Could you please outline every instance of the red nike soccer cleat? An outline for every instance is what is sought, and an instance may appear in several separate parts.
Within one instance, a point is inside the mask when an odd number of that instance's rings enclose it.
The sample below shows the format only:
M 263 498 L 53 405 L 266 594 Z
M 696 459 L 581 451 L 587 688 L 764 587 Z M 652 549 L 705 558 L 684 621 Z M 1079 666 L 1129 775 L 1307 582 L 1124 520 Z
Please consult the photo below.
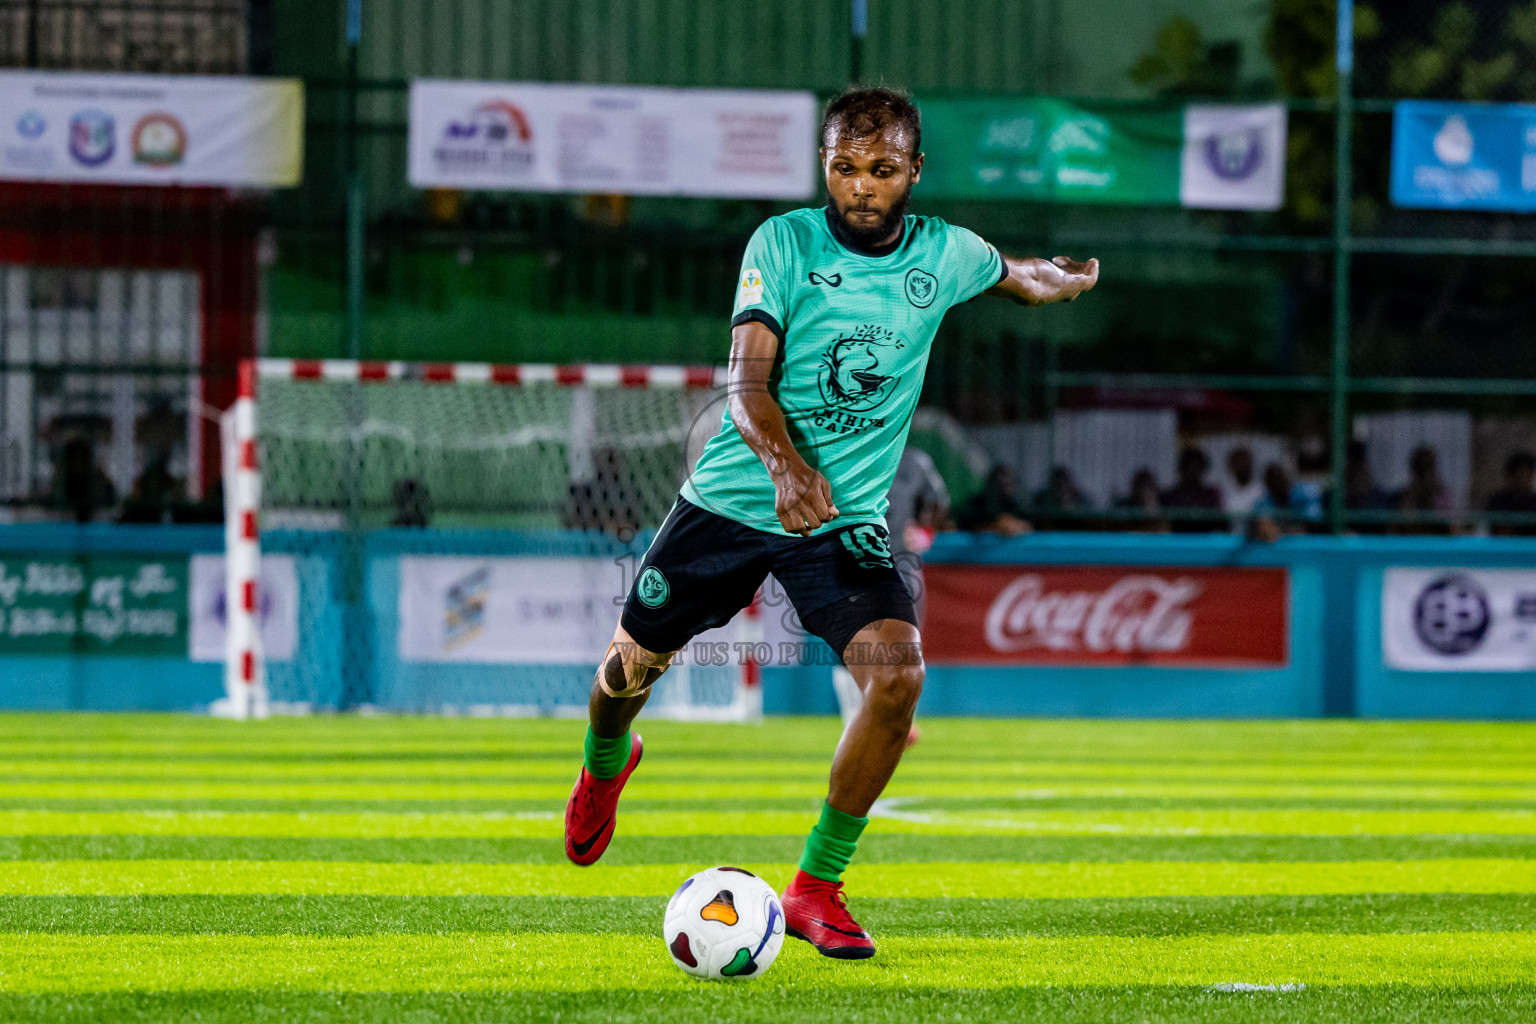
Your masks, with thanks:
M 785 917 L 787 935 L 810 942 L 824 956 L 840 959 L 862 959 L 875 955 L 876 947 L 869 935 L 848 913 L 842 882 L 832 883 L 799 871 L 782 896 L 781 903 Z
M 565 819 L 565 849 L 568 858 L 577 865 L 587 866 L 596 862 L 606 850 L 615 831 L 616 807 L 623 788 L 640 761 L 643 747 L 641 737 L 636 733 L 632 738 L 631 756 L 621 773 L 612 779 L 596 779 L 583 767 L 567 804 Z

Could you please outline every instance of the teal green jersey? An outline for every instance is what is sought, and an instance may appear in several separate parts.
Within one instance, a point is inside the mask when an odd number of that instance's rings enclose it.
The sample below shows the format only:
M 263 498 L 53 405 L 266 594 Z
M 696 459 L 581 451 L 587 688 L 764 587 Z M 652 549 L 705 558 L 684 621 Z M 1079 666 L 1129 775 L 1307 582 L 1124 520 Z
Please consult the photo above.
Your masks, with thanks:
M 770 376 L 769 389 L 787 418 L 790 439 L 801 456 L 827 478 L 839 516 L 816 534 L 862 522 L 883 523 L 887 494 L 898 465 L 921 389 L 931 345 L 946 310 L 998 283 L 1007 270 L 1000 254 L 974 233 L 932 217 L 907 216 L 902 237 L 892 252 L 878 256 L 845 247 L 832 232 L 823 208 L 797 210 L 765 221 L 751 238 L 742 263 L 732 324 L 758 319 L 779 335 L 781 361 Z M 691 503 L 754 528 L 786 536 L 775 510 L 775 489 L 765 467 L 739 434 L 727 408 L 719 431 L 706 445 L 681 494 Z

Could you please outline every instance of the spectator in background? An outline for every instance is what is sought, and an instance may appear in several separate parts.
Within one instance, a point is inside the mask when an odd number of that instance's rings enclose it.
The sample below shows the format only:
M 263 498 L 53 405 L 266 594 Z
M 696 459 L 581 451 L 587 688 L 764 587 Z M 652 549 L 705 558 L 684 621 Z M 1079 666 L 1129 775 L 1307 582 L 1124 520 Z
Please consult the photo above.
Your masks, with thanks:
M 59 466 L 55 475 L 53 505 L 70 511 L 78 523 L 90 522 L 98 511 L 111 508 L 116 502 L 116 490 L 111 481 L 97 463 L 94 445 L 88 437 L 76 436 L 67 441 L 63 447 Z
M 1232 516 L 1246 516 L 1252 512 L 1265 493 L 1265 486 L 1255 477 L 1252 453 L 1247 447 L 1239 446 L 1229 451 L 1226 462 L 1227 479 L 1221 488 L 1221 506 L 1223 511 Z
M 395 481 L 392 492 L 396 512 L 391 525 L 397 528 L 426 528 L 429 524 L 432 508 L 431 496 L 427 487 L 415 478 L 405 478 Z
M 1347 447 L 1345 474 L 1345 508 L 1354 511 L 1386 511 L 1395 507 L 1392 496 L 1376 486 L 1369 468 L 1365 444 L 1360 441 L 1351 441 Z
M 1191 512 L 1220 511 L 1221 499 L 1217 489 L 1204 481 L 1209 467 L 1209 459 L 1200 448 L 1190 447 L 1182 451 L 1178 464 L 1178 479 L 1174 486 L 1160 494 L 1161 505 L 1166 509 Z M 1175 532 L 1208 532 L 1220 528 L 1220 522 L 1213 518 L 1193 518 L 1185 522 L 1174 521 L 1172 528 Z
M 1090 509 L 1090 504 L 1077 485 L 1070 471 L 1066 466 L 1058 465 L 1052 469 L 1047 486 L 1035 494 L 1033 502 L 1040 529 L 1082 529 L 1089 525 L 1080 515 Z
M 919 621 L 923 620 L 925 609 L 921 556 L 932 545 L 934 533 L 947 524 L 950 502 L 947 488 L 931 457 L 922 449 L 909 445 L 904 450 L 889 492 L 886 518 L 893 558 L 913 597 Z
M 1322 517 L 1322 503 L 1316 492 L 1302 483 L 1292 480 L 1284 467 L 1278 463 L 1270 463 L 1264 471 L 1264 493 L 1254 508 L 1255 521 L 1252 534 L 1260 540 L 1273 541 L 1284 535 L 1305 532 L 1306 523 L 1319 521 Z
M 169 466 L 170 456 L 168 452 L 157 452 L 134 483 L 133 490 L 125 501 L 118 521 L 125 523 L 166 523 L 177 521 L 179 511 L 185 502 L 184 482 L 170 473 Z
M 1489 498 L 1486 506 L 1487 512 L 1509 514 L 1519 513 L 1536 514 L 1536 457 L 1526 450 L 1510 454 L 1504 465 L 1504 486 Z M 1507 536 L 1523 536 L 1536 535 L 1536 523 L 1504 523 L 1494 522 L 1490 527 L 1492 534 Z
M 568 529 L 604 531 L 626 542 L 640 529 L 639 495 L 626 470 L 622 454 L 616 448 L 606 446 L 593 450 L 593 478 L 569 484 L 569 499 L 564 518 L 564 524 Z
M 1128 495 L 1116 501 L 1115 508 L 1125 513 L 1140 512 L 1146 517 L 1139 520 L 1131 516 L 1123 516 L 1120 520 L 1124 529 L 1143 532 L 1168 532 L 1168 523 L 1162 516 L 1158 484 L 1154 475 L 1148 468 L 1142 467 L 1133 475 Z
M 1434 448 L 1422 444 L 1414 450 L 1409 459 L 1410 481 L 1396 496 L 1396 505 L 1400 510 L 1408 512 L 1451 512 L 1451 501 L 1449 492 L 1439 478 L 1437 456 Z
M 1449 491 L 1439 479 L 1437 457 L 1435 449 L 1423 444 L 1412 452 L 1409 462 L 1410 480 L 1406 487 L 1397 493 L 1394 500 L 1396 506 L 1414 524 L 1404 528 L 1404 532 L 1419 533 L 1451 533 L 1450 525 L 1443 517 L 1452 510 Z M 1429 516 L 1430 522 L 1423 522 L 1422 513 L 1439 514 Z
M 1264 485 L 1255 478 L 1252 453 L 1247 447 L 1239 446 L 1229 452 L 1226 460 L 1227 478 L 1220 486 L 1222 511 L 1231 517 L 1231 528 L 1234 533 L 1247 533 L 1251 513 L 1264 494 Z
M 1016 482 L 1012 469 L 1005 464 L 997 463 L 989 472 L 983 487 L 966 502 L 959 513 L 959 527 L 964 530 L 996 533 L 1005 537 L 1013 537 L 1032 531 L 1026 512 L 1016 495 Z

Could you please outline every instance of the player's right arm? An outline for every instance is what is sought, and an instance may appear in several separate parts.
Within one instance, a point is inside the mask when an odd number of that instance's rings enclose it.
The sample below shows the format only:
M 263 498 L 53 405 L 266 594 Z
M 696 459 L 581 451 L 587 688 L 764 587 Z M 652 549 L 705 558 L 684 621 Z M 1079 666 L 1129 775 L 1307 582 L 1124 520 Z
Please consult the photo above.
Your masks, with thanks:
M 769 389 L 769 377 L 779 345 L 778 335 L 762 322 L 750 320 L 733 327 L 728 373 L 729 413 L 743 440 L 759 457 L 774 483 L 776 515 L 786 532 L 806 536 L 838 515 L 826 478 L 811 467 L 795 449 L 789 437 L 785 415 Z

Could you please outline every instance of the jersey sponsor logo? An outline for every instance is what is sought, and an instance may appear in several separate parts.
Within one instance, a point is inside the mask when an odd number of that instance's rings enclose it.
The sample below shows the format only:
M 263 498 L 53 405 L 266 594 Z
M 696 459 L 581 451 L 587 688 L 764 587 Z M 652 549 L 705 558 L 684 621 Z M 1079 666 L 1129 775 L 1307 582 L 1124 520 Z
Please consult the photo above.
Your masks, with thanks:
M 829 275 L 822 275 L 815 271 L 811 271 L 808 276 L 809 282 L 814 285 L 819 285 L 824 284 L 834 288 L 839 287 L 842 282 L 842 276 L 840 273 Z
M 744 271 L 739 287 L 736 306 L 741 307 L 761 303 L 763 295 L 763 281 L 760 271 L 756 268 L 749 268 Z
M 642 604 L 650 608 L 658 608 L 665 604 L 670 595 L 670 585 L 659 569 L 651 565 L 642 573 L 637 584 L 637 595 Z
M 899 385 L 902 377 L 887 372 L 896 353 L 906 345 L 893 331 L 875 324 L 864 324 L 851 334 L 837 338 L 822 354 L 818 380 L 821 396 L 826 404 L 810 417 L 816 426 L 840 434 L 858 433 L 871 428 L 883 426 L 886 419 L 860 415 L 874 410 L 886 402 Z
M 916 308 L 927 308 L 935 299 L 938 289 L 937 279 L 931 274 L 918 268 L 913 268 L 907 272 L 905 280 L 905 295 Z
M 819 380 L 822 397 L 830 405 L 841 409 L 860 412 L 871 410 L 886 402 L 901 378 L 881 371 L 904 345 L 891 330 L 876 325 L 865 324 L 851 335 L 838 338 L 823 354 Z

